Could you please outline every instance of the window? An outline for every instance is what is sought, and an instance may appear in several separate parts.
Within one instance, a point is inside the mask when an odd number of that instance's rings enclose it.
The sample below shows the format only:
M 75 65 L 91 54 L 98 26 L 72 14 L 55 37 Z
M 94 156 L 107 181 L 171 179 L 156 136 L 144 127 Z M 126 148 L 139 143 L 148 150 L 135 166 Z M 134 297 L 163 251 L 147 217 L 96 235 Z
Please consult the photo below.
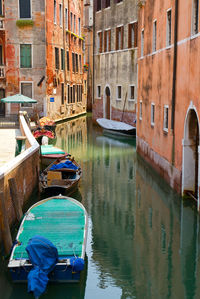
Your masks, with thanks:
M 62 4 L 59 4 L 59 22 L 61 23 L 59 23 L 62 28 L 63 19 L 62 10 Z
M 128 24 L 128 46 L 129 48 L 136 47 L 137 47 L 137 38 L 138 24 L 137 22 L 133 22 L 135 23 Z
M 58 23 L 56 21 L 57 14 L 56 13 L 56 0 L 54 0 L 54 24 Z
M 129 99 L 130 101 L 134 101 L 135 99 L 135 86 L 133 85 L 132 84 L 129 88 Z
M 65 70 L 65 53 L 63 49 L 61 49 L 61 70 Z
M 70 29 L 72 32 L 73 28 L 73 26 L 72 28 L 73 24 L 73 15 L 71 11 L 70 16 Z
M 155 104 L 153 103 L 151 103 L 151 125 L 154 126 L 155 122 Z
M 72 71 L 75 72 L 75 55 L 76 54 L 72 53 Z
M 104 52 L 112 51 L 111 50 L 111 30 L 108 30 L 104 31 Z
M 69 84 L 67 85 L 68 95 L 67 94 L 68 98 L 66 99 L 68 99 L 68 103 L 70 103 L 70 88 Z
M 0 45 L 0 65 L 2 66 L 4 64 L 3 59 L 3 47 L 4 46 Z
M 0 15 L 3 15 L 3 9 L 2 4 L 2 0 L 0 0 Z
M 30 98 L 34 97 L 33 96 L 32 87 L 32 82 L 21 82 L 21 94 Z M 21 103 L 21 107 L 32 107 L 32 104 L 30 103 Z
M 102 32 L 98 32 L 97 35 L 97 53 L 101 53 L 102 51 Z
M 141 57 L 143 57 L 144 53 L 144 28 L 141 32 Z
M 164 120 L 163 129 L 164 131 L 168 132 L 168 114 L 169 108 L 166 104 L 164 107 Z
M 166 45 L 169 46 L 171 45 L 171 9 L 167 11 L 167 34 Z
M 80 37 L 81 33 L 81 20 L 82 19 L 78 18 L 78 34 Z
M 101 0 L 97 0 L 97 11 L 100 11 L 101 9 Z
M 111 7 L 110 6 L 110 0 L 105 0 L 105 8 Z
M 74 102 L 73 101 L 73 87 L 71 85 L 70 90 L 70 103 Z
M 75 103 L 75 99 L 76 95 L 75 97 L 76 91 L 76 87 L 77 86 L 73 85 L 73 97 L 72 102 Z
M 78 72 L 78 54 L 75 54 L 75 71 Z
M 68 10 L 69 9 L 65 8 L 65 28 L 68 29 Z
M 65 52 L 67 53 L 67 71 L 71 70 L 70 69 L 69 62 L 69 51 Z
M 123 48 L 123 26 L 119 26 L 121 27 L 117 27 L 116 30 L 116 50 L 124 49 Z
M 32 45 L 28 44 L 21 44 L 20 47 L 20 68 L 31 68 L 32 66 Z
M 153 23 L 153 36 L 152 51 L 155 52 L 156 50 L 157 36 L 157 23 L 156 19 Z
M 57 69 L 58 71 L 59 67 L 59 49 L 57 48 L 55 48 L 55 69 Z
M 22 19 L 30 19 L 31 17 L 31 5 L 30 0 L 19 0 L 19 18 Z
M 139 110 L 139 119 L 142 120 L 142 101 L 140 101 Z
M 74 31 L 72 32 L 76 33 L 76 16 L 74 14 Z
M 199 15 L 199 0 L 193 0 L 193 9 L 192 24 L 192 34 L 197 34 L 198 32 Z
M 64 105 L 64 83 L 61 83 L 61 105 Z
M 84 80 L 84 94 L 86 94 L 87 90 L 87 82 L 88 81 Z
M 79 56 L 79 68 L 81 74 L 82 72 L 82 58 L 80 54 Z
M 97 87 L 97 98 L 101 98 L 101 86 L 99 84 Z
M 117 86 L 117 100 L 121 100 L 122 98 L 122 86 Z

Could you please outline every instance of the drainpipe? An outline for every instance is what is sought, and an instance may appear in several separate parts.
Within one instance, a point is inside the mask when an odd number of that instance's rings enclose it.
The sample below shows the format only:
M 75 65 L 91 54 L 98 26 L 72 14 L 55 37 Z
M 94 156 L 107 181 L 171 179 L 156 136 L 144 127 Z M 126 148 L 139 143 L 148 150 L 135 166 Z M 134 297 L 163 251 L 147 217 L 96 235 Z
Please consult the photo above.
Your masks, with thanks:
M 176 86 L 177 68 L 177 46 L 178 28 L 178 12 L 179 0 L 175 0 L 175 14 L 174 33 L 174 47 L 173 66 L 173 77 L 172 96 L 172 104 L 171 119 L 171 131 L 173 135 L 172 154 L 172 165 L 174 165 L 174 163 L 175 157 L 174 159 L 175 151 L 175 134 L 174 130 L 175 120 L 175 113 L 176 95 Z

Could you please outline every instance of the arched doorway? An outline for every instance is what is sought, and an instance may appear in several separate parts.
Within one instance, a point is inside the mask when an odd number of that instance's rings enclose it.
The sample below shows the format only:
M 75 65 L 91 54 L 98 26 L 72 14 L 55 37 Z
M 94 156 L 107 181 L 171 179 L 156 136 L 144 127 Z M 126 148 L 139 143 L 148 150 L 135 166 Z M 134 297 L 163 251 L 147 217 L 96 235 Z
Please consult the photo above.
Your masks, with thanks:
M 199 208 L 199 160 L 200 162 L 199 155 L 199 122 L 198 117 L 196 111 L 194 107 L 189 109 L 186 117 L 185 124 L 184 132 L 183 147 L 183 154 L 182 177 L 182 194 L 187 194 L 194 198 L 198 201 L 198 210 Z
M 106 85 L 105 92 L 105 118 L 109 119 L 111 118 L 110 113 L 111 115 L 110 111 L 111 113 L 110 104 L 110 88 L 107 86 Z

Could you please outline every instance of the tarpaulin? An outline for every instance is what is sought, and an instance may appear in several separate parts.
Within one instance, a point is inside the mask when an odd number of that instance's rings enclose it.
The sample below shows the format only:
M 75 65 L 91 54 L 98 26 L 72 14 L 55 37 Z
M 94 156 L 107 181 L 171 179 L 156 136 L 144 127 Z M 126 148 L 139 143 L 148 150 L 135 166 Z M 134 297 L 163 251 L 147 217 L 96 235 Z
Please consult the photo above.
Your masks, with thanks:
M 35 297 L 38 298 L 46 289 L 47 284 L 49 279 L 48 278 L 48 274 L 52 271 L 56 264 L 58 259 L 58 252 L 56 247 L 47 239 L 41 236 L 37 235 L 30 239 L 28 244 L 26 248 L 30 261 L 33 265 L 33 269 L 29 272 L 28 277 L 28 292 L 33 292 Z

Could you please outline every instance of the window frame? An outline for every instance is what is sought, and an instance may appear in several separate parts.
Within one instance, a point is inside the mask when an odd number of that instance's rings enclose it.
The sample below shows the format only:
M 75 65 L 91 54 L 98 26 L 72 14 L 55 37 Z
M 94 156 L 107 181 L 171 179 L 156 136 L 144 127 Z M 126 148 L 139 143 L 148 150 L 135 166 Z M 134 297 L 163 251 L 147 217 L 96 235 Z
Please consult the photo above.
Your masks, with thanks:
M 60 57 L 59 52 L 59 48 L 57 47 L 53 48 L 55 49 L 54 51 L 55 57 L 55 69 L 58 70 L 60 69 L 60 59 L 59 55 Z M 56 52 L 56 48 L 57 49 L 58 56 L 58 60 L 57 62 Z
M 25 18 L 27 17 L 25 17 L 21 18 L 20 15 L 20 1 L 21 1 L 23 0 L 18 0 L 18 18 L 21 20 L 31 20 L 32 18 L 32 0 L 28 0 L 30 1 L 30 17 Z M 2 2 L 2 13 L 3 11 L 3 0 Z
M 123 95 L 122 89 L 122 85 L 117 85 L 116 88 L 116 100 L 118 101 L 122 101 L 122 96 L 123 98 L 122 93 Z M 121 90 L 120 89 L 121 94 L 121 97 L 119 97 L 119 87 Z
M 141 31 L 141 54 L 140 52 L 141 57 L 144 57 L 144 27 Z
M 123 50 L 124 48 L 124 25 L 120 25 L 116 27 L 116 34 L 115 47 L 116 51 Z M 120 40 L 119 38 L 120 36 Z
M 169 105 L 164 105 L 164 109 L 163 113 L 164 111 L 163 120 L 163 131 L 167 133 L 168 133 L 169 127 Z M 166 124 L 166 110 L 167 112 L 167 127 Z
M 59 6 L 59 23 L 60 27 L 63 27 L 63 16 L 62 3 L 60 3 Z
M 152 45 L 152 52 L 155 53 L 157 49 L 157 22 L 156 18 L 153 22 L 153 30 Z
M 139 105 L 139 120 L 142 120 L 143 113 L 141 112 L 143 112 L 142 109 L 142 100 L 140 100 Z
M 138 46 L 138 36 L 137 38 L 138 32 L 138 21 L 133 21 L 128 24 L 128 48 L 137 48 Z
M 135 92 L 136 88 L 135 90 L 135 84 L 131 84 L 130 86 L 129 84 L 129 96 L 128 101 L 133 102 L 135 102 L 136 98 L 135 100 Z M 131 95 L 131 88 L 134 87 L 134 97 L 132 100 Z
M 57 4 L 56 0 L 54 0 L 54 24 L 57 24 Z
M 68 7 L 65 7 L 65 29 L 68 30 Z
M 192 11 L 191 26 L 191 35 L 194 36 L 198 34 L 199 32 L 199 0 L 194 0 L 192 2 Z M 195 2 L 197 1 L 197 9 L 195 9 Z M 195 19 L 197 22 L 197 24 L 195 24 Z
M 20 69 L 32 69 L 33 67 L 33 45 L 29 43 L 22 43 L 24 44 L 20 44 L 19 47 L 19 51 L 20 53 L 19 58 L 20 62 L 19 60 L 19 65 Z M 23 45 L 30 45 L 31 47 L 31 56 L 30 54 L 31 58 L 30 57 L 31 62 L 30 60 L 31 66 L 29 67 L 22 67 L 21 64 L 21 46 Z
M 101 85 L 97 85 L 97 98 L 100 99 L 101 99 Z
M 166 46 L 169 47 L 172 45 L 172 10 L 171 8 L 167 10 L 167 20 L 166 25 L 167 23 L 166 38 Z M 169 21 L 168 14 L 170 13 L 170 24 Z
M 151 104 L 151 126 L 154 126 L 155 124 L 155 104 L 153 101 Z
M 102 36 L 103 37 L 102 31 L 97 31 L 97 54 L 102 53 L 102 47 L 103 41 L 101 40 L 103 40 Z

